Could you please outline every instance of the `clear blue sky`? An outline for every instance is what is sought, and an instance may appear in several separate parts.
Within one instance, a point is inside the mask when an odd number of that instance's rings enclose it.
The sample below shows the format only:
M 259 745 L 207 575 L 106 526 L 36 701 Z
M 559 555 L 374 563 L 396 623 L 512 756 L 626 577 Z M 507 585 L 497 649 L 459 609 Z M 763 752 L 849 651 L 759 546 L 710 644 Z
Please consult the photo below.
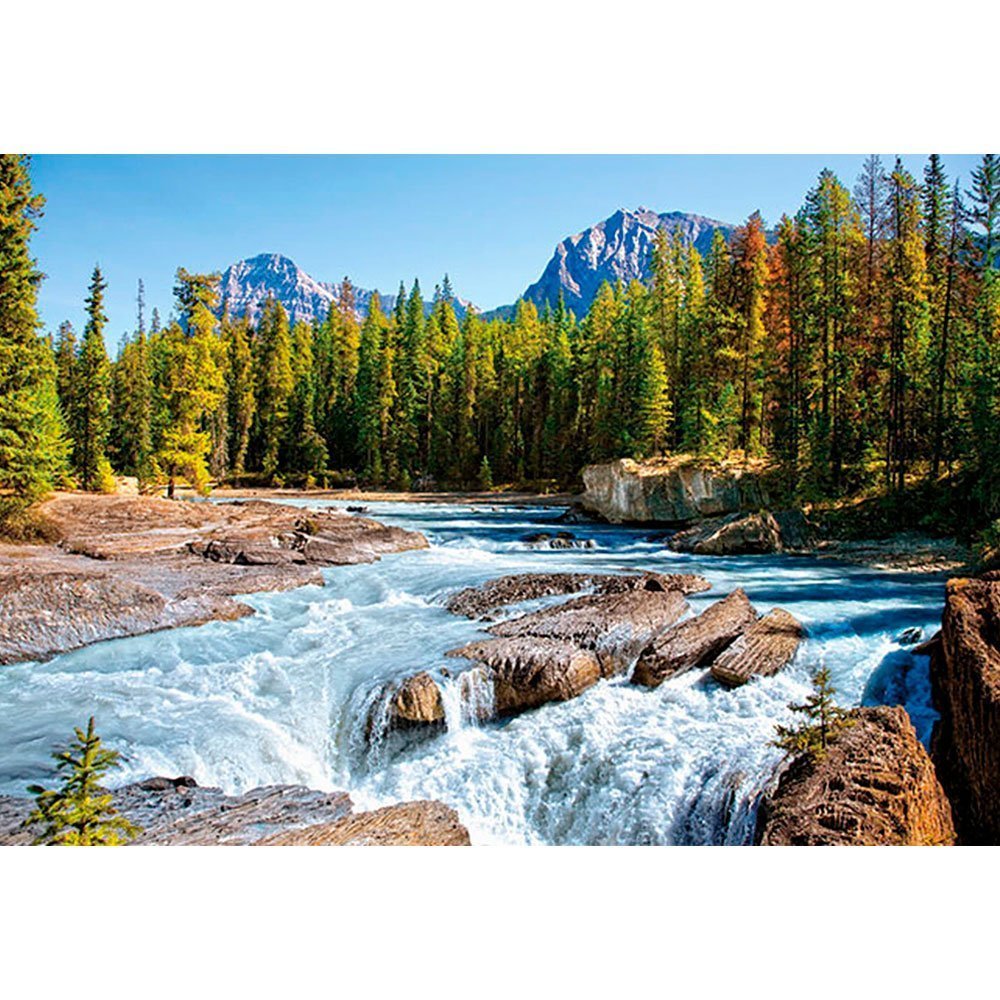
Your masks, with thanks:
M 40 296 L 42 319 L 50 330 L 67 318 L 81 331 L 87 284 L 95 262 L 100 262 L 108 281 L 109 347 L 134 325 L 136 281 L 144 279 L 148 313 L 155 304 L 165 319 L 171 308 L 173 274 L 179 265 L 194 271 L 222 270 L 233 261 L 262 252 L 282 252 L 318 280 L 335 281 L 348 274 L 357 285 L 389 291 L 417 276 L 427 294 L 447 270 L 458 294 L 485 309 L 511 302 L 539 275 L 559 240 L 609 216 L 617 207 L 688 211 L 736 223 L 758 208 L 769 223 L 797 208 L 822 167 L 830 166 L 850 188 L 864 158 L 860 155 L 604 156 L 40 156 L 33 158 L 33 183 L 48 202 L 32 247 L 46 278 Z M 950 177 L 960 173 L 964 188 L 978 156 L 944 156 Z M 904 156 L 908 168 L 920 177 L 926 156 Z

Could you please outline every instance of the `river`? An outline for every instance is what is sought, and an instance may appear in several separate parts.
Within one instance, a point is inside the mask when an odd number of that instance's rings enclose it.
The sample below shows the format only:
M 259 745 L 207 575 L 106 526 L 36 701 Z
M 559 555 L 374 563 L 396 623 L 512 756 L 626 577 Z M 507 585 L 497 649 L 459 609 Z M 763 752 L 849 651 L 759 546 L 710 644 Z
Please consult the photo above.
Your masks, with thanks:
M 654 529 L 580 525 L 571 530 L 596 542 L 594 549 L 538 550 L 519 540 L 528 531 L 556 530 L 556 508 L 371 503 L 370 516 L 425 533 L 431 548 L 389 556 L 374 564 L 325 569 L 326 586 L 246 597 L 256 616 L 102 643 L 43 662 L 0 667 L 0 793 L 23 794 L 26 783 L 51 780 L 51 749 L 94 713 L 101 736 L 124 754 L 120 783 L 155 774 L 186 774 L 234 793 L 262 784 L 297 783 L 320 789 L 346 789 L 360 808 L 417 798 L 437 798 L 455 807 L 478 844 L 741 844 L 751 840 L 756 800 L 782 755 L 769 744 L 775 724 L 793 719 L 787 705 L 808 695 L 810 673 L 822 662 L 830 669 L 841 704 L 904 703 L 925 743 L 934 721 L 926 657 L 912 655 L 896 641 L 903 628 L 937 629 L 943 600 L 942 577 L 874 571 L 829 560 L 790 556 L 700 557 L 671 553 Z M 548 705 L 504 722 L 475 725 L 451 709 L 445 732 L 366 739 L 365 722 L 386 680 L 442 666 L 444 652 L 479 635 L 480 624 L 448 613 L 442 600 L 450 591 L 508 573 L 535 571 L 615 571 L 621 569 L 703 573 L 714 589 L 688 599 L 696 611 L 741 585 L 761 613 L 780 604 L 804 622 L 810 636 L 785 671 L 730 692 L 697 670 L 649 691 L 631 686 L 625 678 L 604 680 L 571 702 Z

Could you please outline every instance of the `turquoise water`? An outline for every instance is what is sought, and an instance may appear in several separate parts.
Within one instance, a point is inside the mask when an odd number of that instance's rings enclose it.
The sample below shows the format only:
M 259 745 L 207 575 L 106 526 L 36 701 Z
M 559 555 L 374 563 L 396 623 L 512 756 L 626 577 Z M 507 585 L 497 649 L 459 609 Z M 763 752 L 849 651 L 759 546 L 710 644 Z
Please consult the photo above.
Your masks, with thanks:
M 595 539 L 596 549 L 534 550 L 519 540 L 523 533 L 552 525 L 557 509 L 372 503 L 370 516 L 426 533 L 430 549 L 390 556 L 372 565 L 325 569 L 326 586 L 245 598 L 258 612 L 254 617 L 103 643 L 50 660 L 0 668 L 0 792 L 23 794 L 25 784 L 50 777 L 50 749 L 93 713 L 102 736 L 126 756 L 121 782 L 153 774 L 186 774 L 233 792 L 268 783 L 300 783 L 323 789 L 344 788 L 363 807 L 416 798 L 438 798 L 456 807 L 477 843 L 744 843 L 751 837 L 755 800 L 781 755 L 769 745 L 775 723 L 789 721 L 788 703 L 805 697 L 810 673 L 823 661 L 830 669 L 842 703 L 905 703 L 921 737 L 927 741 L 933 721 L 926 657 L 914 657 L 894 640 L 903 628 L 937 629 L 943 598 L 942 578 L 881 572 L 803 557 L 702 558 L 669 552 L 657 531 L 589 525 L 569 526 L 578 536 Z M 778 604 L 793 612 L 810 631 L 795 660 L 783 673 L 729 692 L 697 670 L 652 690 L 634 688 L 623 678 L 601 682 L 574 701 L 546 706 L 505 722 L 476 727 L 452 712 L 446 732 L 366 741 L 364 723 L 386 680 L 441 665 L 444 652 L 479 635 L 479 624 L 447 613 L 442 602 L 449 591 L 512 572 L 623 569 L 703 573 L 714 590 L 689 599 L 696 610 L 741 585 L 761 613 Z

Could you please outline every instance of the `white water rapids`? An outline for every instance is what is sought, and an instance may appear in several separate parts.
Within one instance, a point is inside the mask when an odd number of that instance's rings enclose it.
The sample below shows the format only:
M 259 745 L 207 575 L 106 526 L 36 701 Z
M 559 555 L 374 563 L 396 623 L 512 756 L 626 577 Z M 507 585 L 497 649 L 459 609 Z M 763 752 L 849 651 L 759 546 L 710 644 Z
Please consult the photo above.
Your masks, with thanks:
M 399 554 L 369 565 L 325 569 L 326 586 L 245 598 L 259 613 L 249 618 L 101 643 L 51 660 L 0 667 L 0 793 L 23 794 L 30 781 L 51 782 L 50 752 L 92 713 L 106 742 L 124 753 L 121 783 L 155 774 L 187 774 L 233 793 L 274 782 L 348 791 L 360 808 L 419 798 L 437 798 L 455 807 L 477 843 L 620 844 L 740 844 L 751 838 L 756 800 L 781 756 L 769 743 L 776 722 L 790 722 L 789 702 L 802 701 L 817 663 L 827 663 L 843 704 L 904 703 L 926 742 L 933 720 L 926 657 L 914 657 L 895 641 L 902 629 L 917 625 L 930 634 L 939 624 L 943 593 L 942 578 L 872 571 L 827 560 L 780 556 L 701 558 L 671 553 L 656 530 L 574 524 L 576 535 L 597 540 L 596 549 L 536 550 L 518 540 L 526 531 L 556 530 L 557 509 L 372 503 L 370 516 L 426 533 L 431 549 Z M 479 725 L 461 707 L 456 685 L 445 693 L 447 728 L 433 734 L 381 734 L 369 745 L 364 725 L 386 681 L 444 665 L 443 652 L 481 635 L 481 624 L 448 613 L 441 604 L 447 592 L 505 574 L 532 571 L 615 571 L 620 569 L 702 573 L 713 583 L 713 591 L 688 599 L 696 611 L 741 585 L 761 613 L 778 604 L 795 614 L 810 631 L 794 662 L 780 674 L 729 692 L 697 670 L 650 691 L 632 686 L 623 678 L 602 681 L 573 701 L 541 707 L 508 721 Z

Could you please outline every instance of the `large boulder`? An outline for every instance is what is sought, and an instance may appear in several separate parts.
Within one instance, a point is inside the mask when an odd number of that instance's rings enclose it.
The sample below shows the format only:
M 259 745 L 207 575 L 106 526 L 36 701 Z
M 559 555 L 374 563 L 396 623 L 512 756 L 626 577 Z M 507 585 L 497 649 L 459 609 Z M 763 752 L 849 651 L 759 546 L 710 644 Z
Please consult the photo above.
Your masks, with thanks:
M 472 618 L 489 618 L 507 606 L 539 598 L 591 591 L 600 594 L 622 593 L 630 590 L 675 591 L 684 594 L 698 593 L 711 588 L 706 578 L 693 574 L 661 574 L 648 572 L 637 574 L 538 573 L 508 575 L 491 580 L 481 585 L 464 589 L 449 596 L 445 604 L 450 612 Z
M 765 470 L 715 463 L 687 456 L 678 457 L 641 463 L 627 459 L 587 466 L 582 473 L 585 489 L 581 502 L 586 509 L 613 523 L 627 522 L 681 524 L 702 518 L 768 507 Z
M 984 579 L 953 579 L 947 585 L 940 640 L 931 645 L 931 675 L 935 706 L 940 714 L 932 739 L 932 754 L 943 785 L 951 801 L 961 843 L 1000 845 L 1000 574 L 988 573 Z
M 411 724 L 422 724 L 444 722 L 445 714 L 440 688 L 428 672 L 424 671 L 404 680 L 394 691 L 389 716 L 396 722 Z
M 752 625 L 758 616 L 744 591 L 739 588 L 722 600 L 716 602 L 696 617 L 684 621 L 663 633 L 642 652 L 633 672 L 632 682 L 648 687 L 657 687 L 665 681 L 690 669 L 708 664 Z
M 347 816 L 332 823 L 312 825 L 272 835 L 257 842 L 256 846 L 469 846 L 471 842 L 468 831 L 461 822 L 455 810 L 439 801 L 430 800 L 402 803 Z
M 694 527 L 674 534 L 668 541 L 668 547 L 675 551 L 706 555 L 729 555 L 774 553 L 783 551 L 783 542 L 781 530 L 773 515 L 765 511 L 743 515 L 735 514 L 720 518 L 709 519 Z
M 488 631 L 497 637 L 556 639 L 596 652 L 604 676 L 609 676 L 627 669 L 642 650 L 666 629 L 679 620 L 689 608 L 685 598 L 679 592 L 638 589 L 619 593 L 587 595 L 491 626 Z
M 758 811 L 755 842 L 765 845 L 951 845 L 955 839 L 950 806 L 929 758 L 903 708 L 884 706 L 858 709 L 853 714 L 855 724 L 838 735 L 820 760 L 805 754 L 797 756 L 781 775 L 776 788 L 764 797 Z
M 776 608 L 754 623 L 726 649 L 718 657 L 712 664 L 711 673 L 713 678 L 728 687 L 740 686 L 755 676 L 770 676 L 776 673 L 791 661 L 804 636 L 804 630 L 796 618 L 784 609 Z
M 481 640 L 451 651 L 446 655 L 466 658 L 487 672 L 493 691 L 494 710 L 499 715 L 510 715 L 551 702 L 571 700 L 598 682 L 602 675 L 600 663 L 595 653 L 563 640 L 547 638 L 520 637 Z

